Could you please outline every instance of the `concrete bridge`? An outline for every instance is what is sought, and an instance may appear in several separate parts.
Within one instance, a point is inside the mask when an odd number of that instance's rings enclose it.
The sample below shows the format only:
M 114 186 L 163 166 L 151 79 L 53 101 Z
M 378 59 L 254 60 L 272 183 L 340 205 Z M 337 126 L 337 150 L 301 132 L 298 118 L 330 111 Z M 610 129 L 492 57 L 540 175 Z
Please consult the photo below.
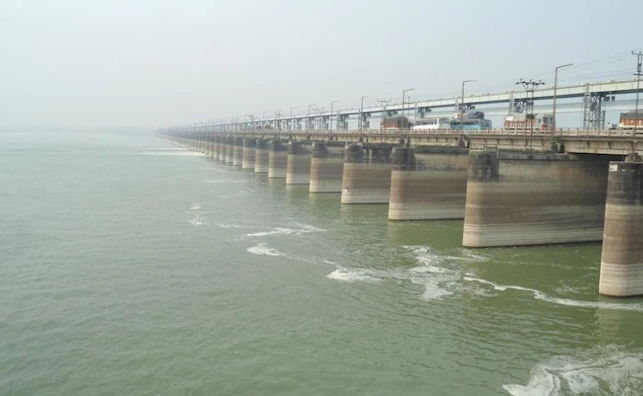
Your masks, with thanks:
M 347 131 L 339 133 L 322 133 L 311 131 L 279 132 L 264 130 L 230 132 L 196 132 L 172 131 L 164 133 L 165 138 L 177 144 L 203 153 L 217 161 L 267 175 L 271 178 L 285 178 L 287 184 L 308 184 L 310 193 L 338 193 L 343 204 L 388 204 L 390 221 L 413 220 L 464 219 L 463 246 L 473 248 L 603 241 L 599 290 L 602 295 L 621 297 L 643 295 L 643 165 L 637 153 L 643 151 L 643 145 L 628 131 L 563 130 L 551 131 L 514 131 L 492 130 L 463 135 L 453 130 L 413 133 L 409 131 Z

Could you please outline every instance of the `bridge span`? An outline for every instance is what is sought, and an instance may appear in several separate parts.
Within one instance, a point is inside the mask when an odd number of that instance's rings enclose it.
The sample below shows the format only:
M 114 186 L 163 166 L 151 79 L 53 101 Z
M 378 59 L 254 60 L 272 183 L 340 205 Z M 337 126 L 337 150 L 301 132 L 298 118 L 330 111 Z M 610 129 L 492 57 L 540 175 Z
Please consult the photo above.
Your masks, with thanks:
M 203 153 L 215 161 L 258 173 L 264 173 L 270 178 L 283 178 L 287 184 L 308 185 L 311 193 L 336 193 L 343 204 L 388 204 L 388 216 L 391 221 L 415 220 L 464 219 L 462 246 L 470 248 L 590 242 L 603 241 L 599 286 L 600 294 L 618 297 L 643 295 L 643 165 L 639 153 L 643 151 L 643 137 L 624 130 L 595 130 L 519 131 L 493 130 L 463 134 L 453 130 L 423 132 L 401 131 L 318 131 L 232 130 L 214 132 L 205 126 L 201 132 L 190 129 L 164 131 L 163 137 L 176 144 Z

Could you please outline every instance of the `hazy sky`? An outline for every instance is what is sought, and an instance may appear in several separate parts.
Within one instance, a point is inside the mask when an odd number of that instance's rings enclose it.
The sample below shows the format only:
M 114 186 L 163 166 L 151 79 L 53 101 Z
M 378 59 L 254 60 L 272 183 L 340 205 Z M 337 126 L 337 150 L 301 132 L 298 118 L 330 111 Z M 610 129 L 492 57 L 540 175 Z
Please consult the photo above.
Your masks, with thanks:
M 370 95 L 367 104 L 374 104 L 377 97 L 401 102 L 401 89 L 414 87 L 413 99 L 459 96 L 461 79 L 478 79 L 466 89 L 469 93 L 512 89 L 517 78 L 537 76 L 552 84 L 554 66 L 571 61 L 580 66 L 561 75 L 560 83 L 631 77 L 636 61 L 629 51 L 643 48 L 643 0 L 460 0 L 456 1 L 410 0 L 327 0 L 323 1 L 111 0 L 0 0 L 0 127 L 31 126 L 91 127 L 128 125 L 137 126 L 165 126 L 256 113 L 288 112 L 295 105 L 302 114 L 311 102 L 327 108 L 332 100 L 342 100 L 338 107 L 358 107 L 361 95 Z

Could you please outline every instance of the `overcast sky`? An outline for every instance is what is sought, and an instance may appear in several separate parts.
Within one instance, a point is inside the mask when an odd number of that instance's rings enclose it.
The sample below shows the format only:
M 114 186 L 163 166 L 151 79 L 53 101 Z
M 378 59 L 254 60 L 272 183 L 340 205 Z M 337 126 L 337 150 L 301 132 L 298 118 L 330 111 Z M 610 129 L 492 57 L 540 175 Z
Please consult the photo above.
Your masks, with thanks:
M 273 114 L 275 110 L 302 112 L 312 103 L 328 108 L 331 100 L 342 100 L 338 107 L 358 107 L 361 96 L 368 95 L 367 104 L 375 104 L 377 97 L 401 102 L 401 89 L 415 88 L 412 99 L 458 96 L 462 79 L 478 79 L 466 89 L 472 93 L 512 89 L 517 78 L 537 76 L 552 84 L 554 66 L 574 61 L 579 67 L 561 75 L 560 83 L 632 77 L 636 61 L 629 51 L 643 48 L 643 0 L 440 0 L 342 0 L 308 1 L 126 0 L 0 0 L 0 127 L 33 126 L 86 127 L 113 126 L 166 126 L 235 116 Z

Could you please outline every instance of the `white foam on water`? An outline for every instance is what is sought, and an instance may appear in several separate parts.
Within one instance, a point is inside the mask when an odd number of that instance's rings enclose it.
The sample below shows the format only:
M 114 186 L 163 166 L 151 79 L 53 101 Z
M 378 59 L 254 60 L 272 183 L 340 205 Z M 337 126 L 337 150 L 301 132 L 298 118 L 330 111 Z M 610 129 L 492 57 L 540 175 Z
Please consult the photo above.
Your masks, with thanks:
M 350 283 L 359 282 L 376 282 L 381 280 L 368 274 L 369 271 L 365 269 L 353 269 L 338 267 L 336 270 L 327 275 L 327 278 L 333 280 Z
M 251 233 L 244 235 L 247 237 L 259 237 L 275 235 L 298 235 L 316 232 L 326 232 L 327 230 L 320 228 L 315 227 L 311 225 L 307 225 L 302 228 L 298 229 L 286 228 L 277 227 L 270 231 Z
M 492 286 L 494 290 L 500 291 L 515 290 L 531 293 L 535 299 L 555 304 L 583 308 L 597 309 L 618 310 L 643 312 L 643 304 L 639 303 L 635 304 L 616 303 L 576 300 L 551 296 L 541 291 L 534 289 L 511 285 L 500 285 L 493 282 L 472 276 L 464 276 L 462 279 L 467 281 L 479 283 Z
M 275 249 L 271 248 L 269 248 L 266 244 L 262 243 L 260 243 L 256 245 L 247 249 L 247 251 L 253 254 L 260 255 L 265 255 L 277 257 L 280 256 L 285 256 L 285 254 Z
M 193 225 L 203 225 L 206 223 L 200 218 L 202 217 L 198 214 L 191 220 L 188 221 Z
M 579 357 L 565 356 L 555 357 L 546 362 L 537 364 L 532 370 L 527 385 L 506 384 L 502 387 L 510 394 L 516 396 L 551 396 L 574 395 L 601 395 L 638 396 L 643 395 L 643 353 L 627 353 L 617 351 L 614 346 L 590 351 Z
M 409 246 L 405 248 L 411 252 L 413 257 L 420 265 L 407 269 L 384 270 L 364 268 L 346 268 L 331 262 L 325 261 L 325 263 L 337 266 L 336 270 L 327 275 L 329 279 L 352 283 L 357 282 L 374 282 L 392 280 L 406 282 L 423 287 L 424 289 L 421 295 L 421 299 L 428 301 L 442 298 L 451 295 L 462 289 L 460 271 L 449 266 L 452 257 L 437 254 L 427 247 Z
M 248 225 L 228 224 L 216 224 L 218 227 L 226 229 L 244 229 L 255 228 L 254 226 Z
M 190 210 L 197 210 L 201 208 L 201 205 L 199 203 L 195 203 L 191 206 Z

